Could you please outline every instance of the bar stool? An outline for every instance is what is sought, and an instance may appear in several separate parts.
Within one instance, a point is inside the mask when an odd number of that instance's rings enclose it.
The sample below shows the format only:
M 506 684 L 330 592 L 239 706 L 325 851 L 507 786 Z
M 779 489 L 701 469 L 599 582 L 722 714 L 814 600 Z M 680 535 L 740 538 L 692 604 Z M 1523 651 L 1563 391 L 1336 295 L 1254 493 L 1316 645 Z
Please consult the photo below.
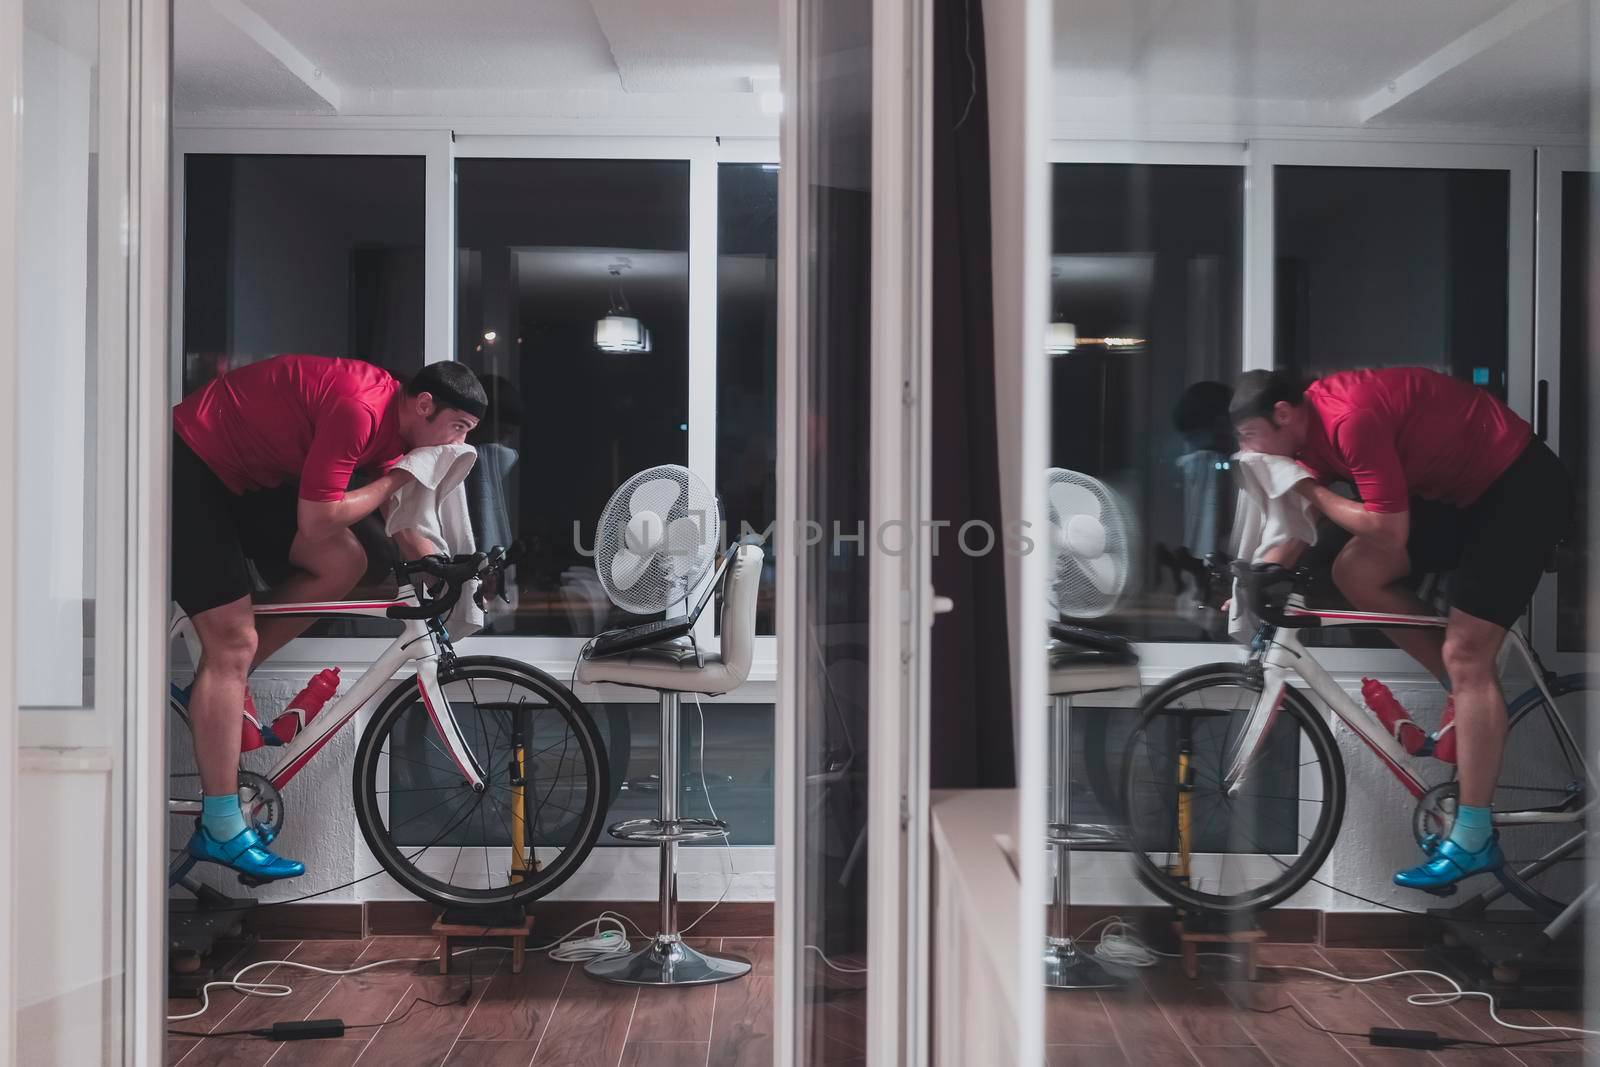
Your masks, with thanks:
M 1048 647 L 1049 691 L 1052 699 L 1049 726 L 1049 780 L 1051 803 L 1045 838 L 1056 854 L 1053 900 L 1047 919 L 1047 935 L 1044 959 L 1047 988 L 1076 989 L 1116 987 L 1125 981 L 1109 972 L 1093 954 L 1079 951 L 1070 927 L 1070 851 L 1074 844 L 1115 840 L 1118 834 L 1109 828 L 1074 826 L 1069 821 L 1070 719 L 1074 695 L 1139 687 L 1138 657 L 1129 641 L 1105 632 L 1054 622 Z
M 578 667 L 577 680 L 587 683 L 606 682 L 655 690 L 658 694 L 661 720 L 660 802 L 657 818 L 621 821 L 608 829 L 618 840 L 656 844 L 660 848 L 659 931 L 647 946 L 626 956 L 597 959 L 585 965 L 586 972 L 596 978 L 620 984 L 670 986 L 708 984 L 744 976 L 752 968 L 748 961 L 697 952 L 682 941 L 677 918 L 676 848 L 680 842 L 720 840 L 729 834 L 725 820 L 684 818 L 679 815 L 679 751 L 681 695 L 685 693 L 719 695 L 737 688 L 748 676 L 753 656 L 756 604 L 764 552 L 756 545 L 739 546 L 724 575 L 720 646 L 716 652 L 702 651 L 685 639 L 598 659 L 583 658 Z

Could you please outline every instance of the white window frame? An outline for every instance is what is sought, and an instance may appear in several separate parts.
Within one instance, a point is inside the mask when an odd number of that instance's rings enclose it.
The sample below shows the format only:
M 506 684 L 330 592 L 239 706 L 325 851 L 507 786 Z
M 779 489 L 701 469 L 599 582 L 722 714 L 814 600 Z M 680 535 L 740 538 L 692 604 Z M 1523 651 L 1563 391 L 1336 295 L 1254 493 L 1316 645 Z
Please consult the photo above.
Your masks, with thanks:
M 1561 258 L 1563 235 L 1562 178 L 1569 172 L 1591 173 L 1597 170 L 1587 148 L 1563 146 L 1537 148 L 1537 212 L 1533 374 L 1535 389 L 1539 380 L 1548 382 L 1547 429 L 1546 444 L 1560 455 L 1562 377 L 1561 356 Z M 1556 650 L 1556 575 L 1547 575 L 1536 595 L 1532 614 L 1534 645 L 1546 666 L 1562 674 L 1600 671 L 1600 652 L 1560 652 Z M 1537 411 L 1530 408 L 1529 419 L 1536 425 Z
M 1533 285 L 1535 216 L 1534 147 L 1527 145 L 1467 144 L 1361 139 L 1352 133 L 1351 139 L 1207 141 L 1056 140 L 1051 145 L 1050 163 L 1110 163 L 1167 165 L 1231 165 L 1244 167 L 1244 340 L 1241 370 L 1272 367 L 1274 351 L 1275 168 L 1280 165 L 1503 170 L 1508 171 L 1508 301 L 1507 352 L 1508 396 L 1512 407 L 1531 420 L 1534 371 L 1534 298 Z M 1232 642 L 1144 642 L 1137 644 L 1145 685 L 1159 684 L 1178 671 L 1206 663 L 1243 658 L 1246 650 Z M 1391 649 L 1320 648 L 1312 651 L 1330 672 L 1367 672 L 1389 677 L 1419 676 L 1422 670 L 1404 653 Z
M 426 210 L 425 363 L 451 360 L 455 349 L 455 161 L 459 159 L 598 159 L 683 161 L 690 167 L 689 449 L 688 466 L 715 487 L 716 432 L 718 166 L 723 163 L 779 163 L 777 139 L 703 136 L 611 136 L 480 134 L 453 136 L 449 129 L 193 128 L 174 130 L 171 236 L 173 403 L 182 398 L 184 157 L 191 154 L 363 155 L 422 156 L 426 162 Z M 528 662 L 562 679 L 569 679 L 585 637 L 484 635 L 459 642 L 464 654 L 499 654 Z M 363 670 L 388 644 L 387 638 L 298 638 L 273 657 L 270 668 L 287 670 L 336 664 Z M 756 704 L 775 702 L 776 638 L 757 636 L 750 679 L 736 697 Z M 625 702 L 648 699 L 648 694 L 615 686 L 579 686 L 576 690 L 581 699 Z M 702 617 L 695 638 L 714 647 L 714 619 Z

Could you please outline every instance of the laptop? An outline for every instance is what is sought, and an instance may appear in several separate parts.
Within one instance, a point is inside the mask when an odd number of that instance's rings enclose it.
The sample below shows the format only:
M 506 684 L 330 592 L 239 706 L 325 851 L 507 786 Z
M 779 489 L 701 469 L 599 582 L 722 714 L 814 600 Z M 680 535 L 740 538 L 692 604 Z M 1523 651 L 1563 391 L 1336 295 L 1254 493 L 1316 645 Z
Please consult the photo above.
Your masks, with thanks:
M 588 658 L 601 658 L 676 639 L 690 633 L 721 583 L 734 551 L 731 547 L 720 559 L 713 577 L 696 605 L 688 615 L 649 621 L 632 627 L 608 631 L 596 637 L 588 648 Z

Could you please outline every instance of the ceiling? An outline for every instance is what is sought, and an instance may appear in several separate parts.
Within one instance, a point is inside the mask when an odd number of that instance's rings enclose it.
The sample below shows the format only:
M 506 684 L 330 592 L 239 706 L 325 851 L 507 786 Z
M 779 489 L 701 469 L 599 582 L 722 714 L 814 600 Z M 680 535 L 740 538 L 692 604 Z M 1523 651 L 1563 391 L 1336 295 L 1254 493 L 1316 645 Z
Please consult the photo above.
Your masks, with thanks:
M 240 110 L 351 115 L 588 114 L 619 107 L 625 98 L 714 109 L 719 104 L 740 113 L 759 114 L 758 92 L 778 77 L 778 0 L 419 0 L 175 0 L 174 105 L 182 114 Z
M 180 115 L 241 111 L 359 116 L 556 116 L 571 120 L 610 115 L 760 119 L 759 94 L 778 77 L 778 0 L 268 0 L 176 0 L 174 102 Z M 1055 0 L 1054 107 L 1057 125 L 1219 125 L 1465 126 L 1581 132 L 1588 119 L 1588 2 L 1582 0 Z
M 1056 122 L 1210 123 L 1234 125 L 1457 126 L 1584 131 L 1588 112 L 1588 4 L 1581 0 L 1054 0 Z

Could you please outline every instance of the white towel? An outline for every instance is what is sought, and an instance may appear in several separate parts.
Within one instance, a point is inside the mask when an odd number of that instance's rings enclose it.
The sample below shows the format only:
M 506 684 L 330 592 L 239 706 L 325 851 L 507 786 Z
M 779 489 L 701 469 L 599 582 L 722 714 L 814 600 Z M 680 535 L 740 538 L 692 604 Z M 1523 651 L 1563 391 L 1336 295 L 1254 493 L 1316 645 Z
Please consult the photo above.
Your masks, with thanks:
M 1233 531 L 1234 558 L 1259 562 L 1269 550 L 1292 539 L 1297 539 L 1309 545 L 1317 543 L 1317 532 L 1309 500 L 1292 490 L 1294 486 L 1311 475 L 1291 458 L 1252 452 L 1240 452 L 1231 457 L 1239 488 Z M 1229 608 L 1229 634 L 1236 639 L 1246 639 L 1256 629 L 1257 621 L 1245 613 L 1236 580 Z
M 384 506 L 386 533 L 391 536 L 402 530 L 414 530 L 450 554 L 457 555 L 477 551 L 463 483 L 478 457 L 475 449 L 468 444 L 428 446 L 411 450 L 395 466 L 407 470 L 416 478 L 397 492 Z M 459 640 L 482 628 L 486 617 L 474 600 L 480 582 L 473 580 L 464 585 L 460 600 L 445 623 L 453 639 Z

